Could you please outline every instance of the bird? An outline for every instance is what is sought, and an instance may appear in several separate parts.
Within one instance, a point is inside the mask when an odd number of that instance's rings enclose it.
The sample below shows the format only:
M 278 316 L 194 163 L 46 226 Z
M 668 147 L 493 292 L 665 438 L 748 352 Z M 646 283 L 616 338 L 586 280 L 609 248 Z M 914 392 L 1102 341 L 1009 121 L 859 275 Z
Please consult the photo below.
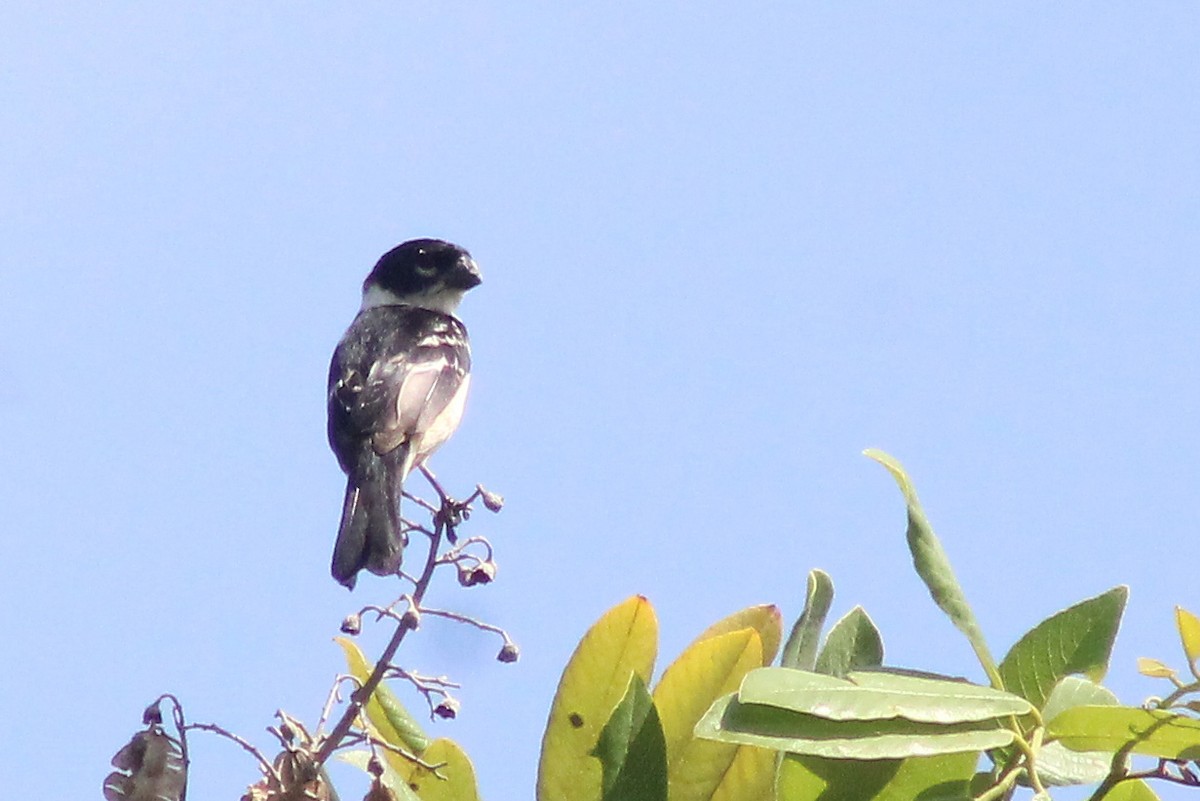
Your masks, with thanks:
M 455 432 L 461 419 L 470 382 L 471 356 L 468 331 L 456 313 L 464 294 L 482 282 L 479 267 L 466 249 L 439 239 L 413 239 L 394 247 L 380 258 L 362 284 L 361 308 L 333 352 L 327 384 L 328 441 L 347 479 L 342 514 L 331 563 L 332 577 L 352 591 L 362 569 L 381 576 L 398 574 L 407 538 L 400 518 L 400 503 L 405 479 Z

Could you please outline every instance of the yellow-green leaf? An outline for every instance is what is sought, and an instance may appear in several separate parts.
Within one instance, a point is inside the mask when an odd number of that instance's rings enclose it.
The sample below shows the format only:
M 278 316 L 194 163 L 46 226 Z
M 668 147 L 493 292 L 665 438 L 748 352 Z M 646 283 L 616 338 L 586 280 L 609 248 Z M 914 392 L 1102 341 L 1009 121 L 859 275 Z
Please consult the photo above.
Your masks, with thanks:
M 979 755 L 969 752 L 965 753 L 899 760 L 843 760 L 787 754 L 780 765 L 777 789 L 777 801 L 911 801 L 915 799 L 964 799 L 970 797 L 969 787 Z
M 648 684 L 657 650 L 657 621 L 652 606 L 644 597 L 634 596 L 610 610 L 591 627 L 581 640 L 563 673 L 552 705 L 543 739 L 538 772 L 537 797 L 539 801 L 594 801 L 601 796 L 601 764 L 591 753 L 606 722 L 627 689 L 631 675 L 636 674 Z
M 771 664 L 777 654 L 782 638 L 782 620 L 780 610 L 775 605 L 765 604 L 746 608 L 734 613 L 715 623 L 699 635 L 689 648 L 703 640 L 747 628 L 755 629 L 761 640 L 764 666 Z
M 1059 740 L 1065 747 L 1074 751 L 1102 751 L 1113 753 L 1128 746 L 1131 753 L 1173 760 L 1200 760 L 1200 720 L 1166 711 L 1106 705 L 1102 706 L 1078 706 L 1067 709 L 1052 719 L 1047 726 L 1048 736 Z
M 693 733 L 696 724 L 716 699 L 737 689 L 746 673 L 763 665 L 763 647 L 758 632 L 750 627 L 741 630 L 697 640 L 665 671 L 653 695 L 662 724 L 667 746 L 669 788 L 671 801 L 707 801 L 726 778 L 739 747 L 732 744 L 696 739 Z
M 405 784 L 423 801 L 478 801 L 479 795 L 473 766 L 467 755 L 457 743 L 450 739 L 438 738 L 431 743 L 421 755 L 421 760 L 430 766 L 438 766 L 435 773 L 393 752 L 382 750 L 390 767 L 400 776 Z
M 1044 786 L 1061 786 L 1100 783 L 1110 771 L 1113 758 L 1111 753 L 1101 752 L 1089 753 L 1072 751 L 1056 741 L 1044 743 L 1036 758 L 1036 769 Z M 1106 688 L 1082 676 L 1066 676 L 1058 683 L 1050 694 L 1042 711 L 1043 720 L 1052 720 L 1063 711 L 1075 706 L 1088 705 L 1120 706 L 1117 696 Z
M 1176 620 L 1185 654 L 1190 665 L 1194 667 L 1200 655 L 1200 618 L 1183 608 L 1176 605 Z
M 418 754 L 430 745 L 429 737 L 386 684 L 380 682 L 366 706 L 367 717 L 381 739 L 390 744 Z M 345 653 L 350 673 L 361 683 L 365 682 L 373 670 L 373 666 L 354 642 L 344 637 L 338 637 L 334 640 L 341 646 Z
M 773 801 L 776 769 L 777 751 L 749 746 L 739 746 L 732 762 L 721 781 L 712 794 L 711 801 Z
M 776 791 L 778 801 L 867 801 L 878 795 L 898 770 L 903 760 L 851 760 L 784 754 L 779 764 Z
M 1159 660 L 1140 656 L 1137 660 L 1137 669 L 1139 673 L 1145 676 L 1153 678 L 1170 678 L 1176 675 L 1176 671 L 1164 663 Z
M 422 801 L 408 786 L 403 779 L 392 767 L 388 760 L 384 759 L 384 769 L 381 778 L 382 784 L 394 794 L 396 801 Z M 371 751 L 365 750 L 342 751 L 335 754 L 338 760 L 356 767 L 365 773 L 369 773 L 369 767 L 372 756 Z M 251 796 L 243 796 L 247 798 Z

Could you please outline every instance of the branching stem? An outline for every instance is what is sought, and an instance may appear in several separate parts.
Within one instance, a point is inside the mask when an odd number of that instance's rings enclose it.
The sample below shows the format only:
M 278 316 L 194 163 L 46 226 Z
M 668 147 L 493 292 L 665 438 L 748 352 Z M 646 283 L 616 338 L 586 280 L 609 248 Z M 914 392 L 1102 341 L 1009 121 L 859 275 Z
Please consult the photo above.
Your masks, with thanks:
M 367 680 L 352 694 L 346 709 L 331 732 L 324 740 L 315 757 L 316 765 L 323 765 L 340 745 L 350 730 L 355 720 L 382 680 L 410 628 L 405 625 L 398 625 L 396 631 L 380 656 Z M 417 579 L 411 598 L 412 605 L 418 608 L 427 590 L 437 565 L 437 558 L 441 543 L 447 529 L 447 523 L 440 515 L 435 518 L 435 525 L 423 571 Z M 447 505 L 448 498 L 438 485 L 433 484 L 443 500 L 443 507 Z

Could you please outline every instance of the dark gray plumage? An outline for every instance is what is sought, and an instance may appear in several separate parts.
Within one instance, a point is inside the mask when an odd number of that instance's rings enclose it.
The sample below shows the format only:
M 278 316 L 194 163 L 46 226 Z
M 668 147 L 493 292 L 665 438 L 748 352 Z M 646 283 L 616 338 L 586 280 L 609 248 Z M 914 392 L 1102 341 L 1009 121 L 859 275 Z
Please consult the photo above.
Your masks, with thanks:
M 406 476 L 454 433 L 460 420 L 470 379 L 470 348 L 466 328 L 453 314 L 464 293 L 481 282 L 478 267 L 465 250 L 444 241 L 424 239 L 406 242 L 384 255 L 364 282 L 362 308 L 333 354 L 328 381 L 328 433 L 330 445 L 347 477 L 347 487 L 331 571 L 335 579 L 352 589 L 362 568 L 383 576 L 397 573 L 406 540 L 400 520 L 400 500 Z

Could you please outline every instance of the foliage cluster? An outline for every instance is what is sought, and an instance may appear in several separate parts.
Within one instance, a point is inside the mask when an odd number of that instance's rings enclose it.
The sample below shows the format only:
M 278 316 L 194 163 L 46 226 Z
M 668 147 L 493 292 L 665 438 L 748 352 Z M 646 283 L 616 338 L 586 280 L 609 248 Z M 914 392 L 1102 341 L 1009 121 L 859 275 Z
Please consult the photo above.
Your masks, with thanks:
M 999 662 L 995 661 L 965 595 L 901 465 L 883 452 L 868 451 L 896 480 L 907 502 L 907 541 L 916 570 L 937 605 L 969 641 L 990 684 L 985 687 L 948 676 L 883 666 L 882 635 L 864 610 L 856 606 L 821 637 L 834 592 L 830 578 L 819 570 L 810 573 L 804 611 L 793 627 L 777 665 L 772 666 L 781 631 L 775 607 L 751 608 L 723 620 L 701 635 L 666 671 L 651 694 L 646 688 L 654 658 L 654 615 L 645 599 L 631 599 L 607 613 L 582 640 L 561 682 L 543 742 L 538 801 L 772 801 L 918 801 L 1007 799 L 1024 787 L 1043 800 L 1056 786 L 1091 785 L 1091 801 L 1149 801 L 1157 797 L 1147 779 L 1200 787 L 1196 762 L 1200 757 L 1200 618 L 1177 608 L 1177 625 L 1191 678 L 1186 680 L 1161 661 L 1141 660 L 1140 671 L 1172 681 L 1172 693 L 1137 707 L 1124 706 L 1102 684 L 1129 591 L 1119 586 L 1050 616 L 1021 637 Z M 1150 758 L 1147 766 L 1135 766 L 1134 757 Z
M 652 682 L 659 630 L 651 603 L 637 595 L 609 610 L 585 634 L 563 672 L 545 729 L 537 780 L 537 801 L 996 801 L 1024 791 L 1041 801 L 1057 786 L 1091 785 L 1090 801 L 1154 801 L 1149 779 L 1200 788 L 1200 618 L 1179 607 L 1175 619 L 1187 665 L 1185 677 L 1160 660 L 1140 659 L 1140 672 L 1169 681 L 1172 691 L 1141 706 L 1124 706 L 1102 682 L 1129 593 L 1125 587 L 1114 588 L 1055 613 L 1028 631 L 997 662 L 901 465 L 883 452 L 868 451 L 896 480 L 907 504 L 907 540 L 916 570 L 936 604 L 969 641 L 988 680 L 987 686 L 940 674 L 884 666 L 883 637 L 866 611 L 857 606 L 825 631 L 833 596 L 832 579 L 817 569 L 809 574 L 805 604 L 785 643 L 780 610 L 767 604 L 742 610 L 708 627 Z M 463 618 L 421 606 L 421 594 L 437 564 L 456 564 L 461 579 L 485 563 L 494 577 L 490 544 L 485 557 L 437 556 L 441 535 L 462 520 L 462 508 L 438 490 L 444 505 L 435 513 L 427 568 L 403 615 L 375 607 L 363 609 L 398 621 L 400 633 L 374 666 L 350 639 L 339 638 L 356 691 L 343 716 L 343 740 L 310 735 L 283 713 L 277 734 L 287 747 L 272 765 L 258 755 L 266 778 L 244 796 L 251 801 L 336 798 L 321 767 L 333 752 L 372 775 L 368 801 L 476 801 L 480 797 L 470 760 L 453 740 L 430 738 L 383 679 L 401 677 L 424 694 L 434 716 L 454 716 L 449 680 L 406 673 L 390 663 L 403 632 L 421 614 Z M 108 801 L 181 800 L 186 793 L 186 743 L 167 735 L 155 703 L 146 725 L 118 755 L 104 789 Z M 505 632 L 477 621 L 463 620 L 504 636 L 501 661 L 514 660 L 517 651 Z M 177 729 L 217 727 L 184 723 L 176 702 Z M 361 613 L 343 630 L 357 634 Z M 225 734 L 257 754 L 244 740 Z

